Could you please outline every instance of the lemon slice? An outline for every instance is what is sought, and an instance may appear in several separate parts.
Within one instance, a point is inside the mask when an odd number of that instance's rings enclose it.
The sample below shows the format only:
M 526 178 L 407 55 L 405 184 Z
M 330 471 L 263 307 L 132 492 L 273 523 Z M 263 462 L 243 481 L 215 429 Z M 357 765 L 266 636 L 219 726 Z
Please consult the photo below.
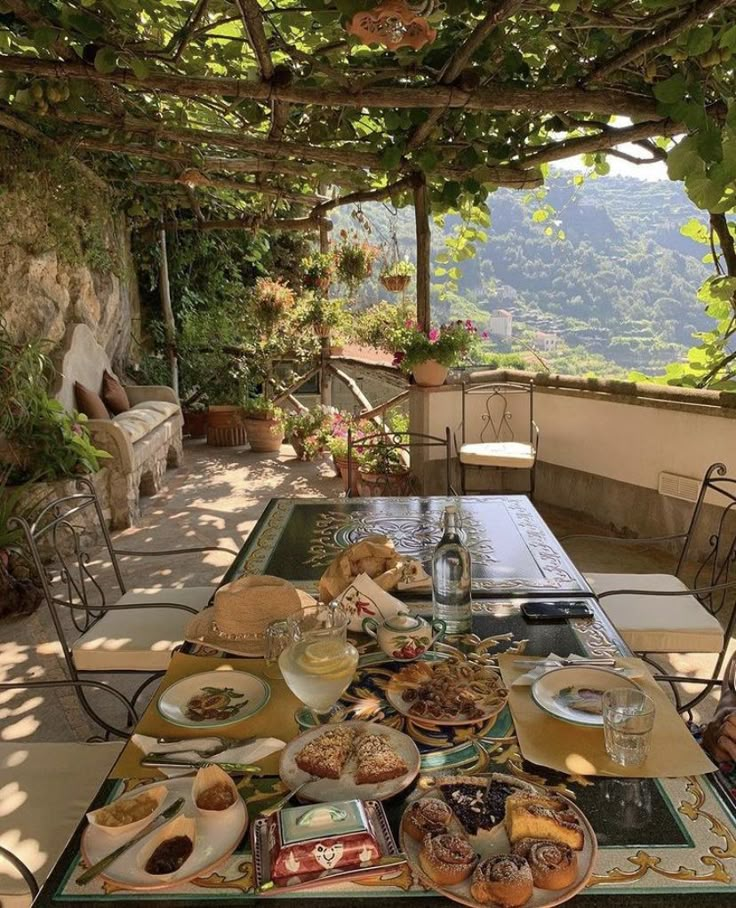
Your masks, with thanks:
M 343 643 L 333 640 L 327 640 L 310 643 L 298 657 L 298 663 L 304 670 L 312 674 L 339 676 L 349 668 L 353 661 L 350 653 L 346 653 Z

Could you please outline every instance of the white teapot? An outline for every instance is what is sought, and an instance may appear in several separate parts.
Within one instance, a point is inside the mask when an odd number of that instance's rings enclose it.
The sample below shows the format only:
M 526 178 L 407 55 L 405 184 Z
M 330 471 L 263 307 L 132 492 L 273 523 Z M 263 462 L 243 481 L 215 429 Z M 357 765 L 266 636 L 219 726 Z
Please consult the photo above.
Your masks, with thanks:
M 435 619 L 430 623 L 424 619 L 401 612 L 380 622 L 373 618 L 365 618 L 362 623 L 363 631 L 376 639 L 383 652 L 396 661 L 407 662 L 422 656 L 433 644 L 444 636 L 446 629 L 446 623 L 440 619 Z

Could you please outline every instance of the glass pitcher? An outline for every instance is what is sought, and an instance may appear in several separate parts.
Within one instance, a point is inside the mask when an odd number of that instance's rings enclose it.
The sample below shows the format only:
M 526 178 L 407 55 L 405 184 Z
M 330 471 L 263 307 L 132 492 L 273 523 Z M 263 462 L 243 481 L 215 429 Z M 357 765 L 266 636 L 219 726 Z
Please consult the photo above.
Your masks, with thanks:
M 289 643 L 279 656 L 279 668 L 286 683 L 293 693 L 308 707 L 319 722 L 327 722 L 336 702 L 348 687 L 354 676 L 359 657 L 358 650 L 347 641 L 349 615 L 340 607 L 317 604 L 295 613 L 287 619 Z M 301 725 L 312 723 L 297 711 L 297 722 Z

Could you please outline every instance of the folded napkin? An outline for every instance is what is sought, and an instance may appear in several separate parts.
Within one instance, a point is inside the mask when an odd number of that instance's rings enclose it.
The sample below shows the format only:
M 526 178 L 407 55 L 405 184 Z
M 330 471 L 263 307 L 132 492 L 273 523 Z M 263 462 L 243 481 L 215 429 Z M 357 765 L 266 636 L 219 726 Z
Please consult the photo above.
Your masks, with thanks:
M 559 666 L 547 665 L 544 664 L 555 660 L 560 661 L 563 659 L 576 662 L 586 663 L 586 657 L 573 654 L 563 657 L 552 653 L 547 656 L 540 659 L 540 665 L 531 669 L 517 678 L 512 682 L 512 686 L 530 686 L 539 678 L 548 672 Z M 612 667 L 618 669 L 622 675 L 631 678 L 642 677 L 641 669 L 637 667 L 625 667 L 617 665 Z M 530 657 L 521 655 L 518 660 L 524 661 L 528 661 Z M 610 666 L 600 666 L 606 668 Z
M 193 762 L 202 759 L 215 763 L 232 763 L 255 764 L 260 760 L 285 747 L 285 742 L 275 738 L 261 738 L 247 745 L 229 748 L 213 756 L 202 756 L 202 752 L 218 744 L 220 739 L 208 738 L 189 739 L 167 744 L 159 744 L 156 738 L 134 733 L 130 741 L 141 750 L 145 756 L 152 752 L 161 753 L 169 753 L 179 759 Z M 171 778 L 192 772 L 192 768 L 155 767 L 163 774 Z
M 406 605 L 383 589 L 365 573 L 358 575 L 336 599 L 349 616 L 349 629 L 354 632 L 362 632 L 362 621 L 368 617 L 375 618 L 379 623 L 396 615 L 401 611 L 406 611 Z

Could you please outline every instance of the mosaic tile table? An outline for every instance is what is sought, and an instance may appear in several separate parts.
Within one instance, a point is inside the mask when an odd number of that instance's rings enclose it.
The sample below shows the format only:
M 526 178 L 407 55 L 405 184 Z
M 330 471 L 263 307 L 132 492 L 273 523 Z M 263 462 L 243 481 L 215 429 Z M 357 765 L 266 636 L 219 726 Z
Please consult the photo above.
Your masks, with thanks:
M 433 769 L 452 766 L 465 771 L 504 771 L 565 790 L 586 813 L 597 834 L 600 850 L 590 887 L 568 904 L 578 906 L 625 905 L 629 908 L 669 908 L 673 906 L 723 906 L 736 903 L 736 811 L 720 775 L 660 780 L 569 777 L 529 763 L 521 757 L 508 711 L 503 712 L 493 726 L 428 734 L 392 712 L 381 693 L 392 666 L 365 642 L 359 670 L 343 701 L 347 717 L 378 718 L 412 734 L 423 754 L 422 786 Z M 584 582 L 530 503 L 518 505 L 510 498 L 460 500 L 476 524 L 472 532 L 466 515 L 470 546 L 494 558 L 476 573 L 476 582 L 492 586 L 474 601 L 473 637 L 452 641 L 452 645 L 492 656 L 497 652 L 607 654 L 627 652 L 625 646 L 594 601 L 594 619 L 546 624 L 527 624 L 518 607 L 525 593 L 518 579 L 537 582 L 530 592 L 585 593 Z M 350 501 L 273 501 L 249 539 L 230 573 L 267 571 L 312 585 L 337 547 L 367 532 L 389 531 L 400 549 L 422 553 L 433 546 L 443 499 Z M 151 908 L 171 908 L 254 900 L 251 860 L 246 841 L 218 871 L 175 892 L 153 894 L 127 893 L 97 884 L 88 890 L 77 890 L 72 881 L 79 864 L 79 828 L 42 891 L 37 906 L 100 905 L 140 902 Z M 416 898 L 423 907 L 449 903 L 422 888 L 407 867 L 387 871 L 383 877 L 299 894 L 267 896 L 297 906 L 318 898 L 348 899 L 354 908 L 365 908 L 379 898 L 392 907 Z M 505 572 L 502 553 L 521 545 L 511 534 L 500 540 L 488 515 L 502 512 L 514 514 L 514 527 L 530 526 L 531 543 L 517 564 L 525 565 L 522 579 Z M 275 777 L 246 782 L 242 791 L 253 817 L 283 790 Z M 141 781 L 107 781 L 94 803 L 102 804 L 124 788 L 139 785 Z M 396 831 L 403 802 L 401 798 L 384 805 Z M 427 602 L 413 602 L 411 607 L 425 612 Z

